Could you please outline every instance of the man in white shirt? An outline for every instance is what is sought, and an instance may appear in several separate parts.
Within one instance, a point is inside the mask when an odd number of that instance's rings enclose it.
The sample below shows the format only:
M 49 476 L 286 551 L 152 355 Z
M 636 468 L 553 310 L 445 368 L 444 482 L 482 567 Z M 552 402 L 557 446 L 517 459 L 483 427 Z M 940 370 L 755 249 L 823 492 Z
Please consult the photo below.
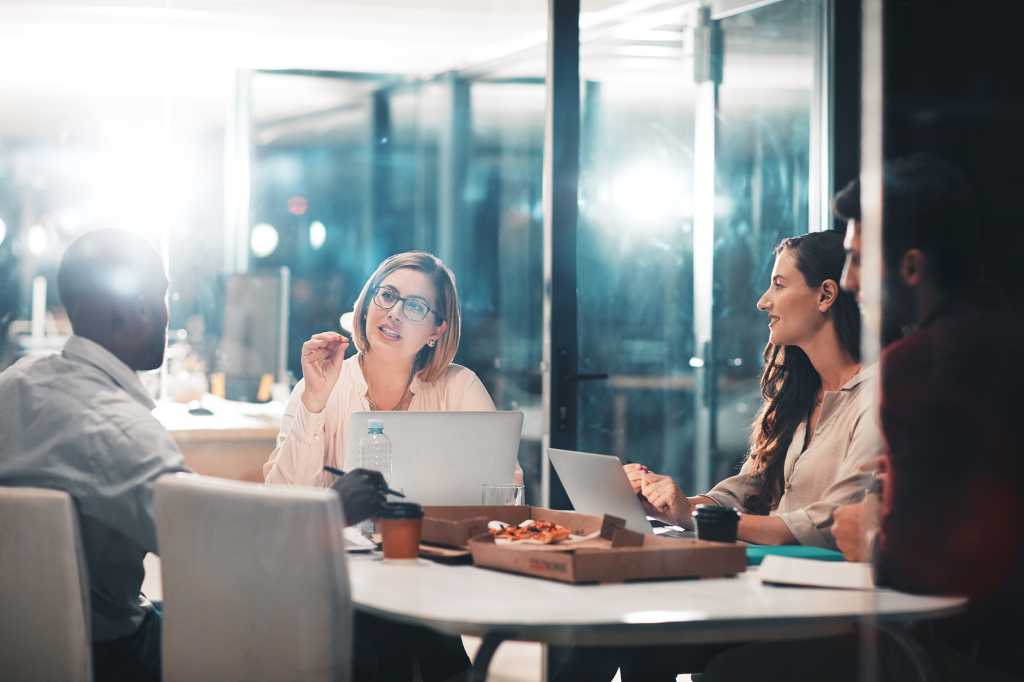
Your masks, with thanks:
M 168 316 L 166 297 L 169 284 L 159 257 L 142 238 L 119 230 L 100 230 L 81 237 L 66 250 L 58 275 L 58 286 L 74 331 L 61 354 L 24 358 L 0 374 L 0 485 L 52 488 L 67 491 L 76 502 L 90 584 L 95 680 L 158 680 L 160 676 L 160 608 L 140 593 L 145 553 L 158 551 L 152 504 L 154 485 L 161 475 L 188 470 L 174 441 L 151 413 L 154 404 L 134 372 L 159 368 L 163 362 Z M 366 517 L 384 497 L 379 489 L 383 482 L 361 471 L 341 478 L 346 517 L 351 523 Z

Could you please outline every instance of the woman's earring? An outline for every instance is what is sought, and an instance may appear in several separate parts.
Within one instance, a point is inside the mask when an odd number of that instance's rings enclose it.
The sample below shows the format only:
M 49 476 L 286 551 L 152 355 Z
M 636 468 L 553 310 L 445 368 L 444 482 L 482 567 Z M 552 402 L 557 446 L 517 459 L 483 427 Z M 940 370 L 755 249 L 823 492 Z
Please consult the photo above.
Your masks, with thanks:
M 430 348 L 434 348 L 436 345 L 436 339 L 430 339 L 427 343 L 427 344 Z

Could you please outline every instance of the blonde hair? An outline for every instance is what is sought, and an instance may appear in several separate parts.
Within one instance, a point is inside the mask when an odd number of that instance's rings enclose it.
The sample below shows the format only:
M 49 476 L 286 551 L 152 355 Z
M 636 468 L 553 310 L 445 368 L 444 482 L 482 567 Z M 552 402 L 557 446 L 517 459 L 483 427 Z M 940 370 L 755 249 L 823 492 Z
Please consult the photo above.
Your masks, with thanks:
M 390 256 L 381 263 L 365 284 L 356 301 L 354 308 L 353 341 L 358 351 L 364 354 L 371 349 L 366 333 L 367 311 L 377 289 L 387 276 L 398 269 L 409 269 L 421 272 L 430 277 L 437 293 L 434 313 L 435 326 L 447 321 L 447 328 L 438 338 L 435 347 L 424 346 L 417 355 L 414 362 L 414 369 L 423 381 L 432 382 L 440 378 L 452 362 L 459 346 L 461 327 L 461 314 L 454 274 L 438 257 L 426 252 L 405 252 Z

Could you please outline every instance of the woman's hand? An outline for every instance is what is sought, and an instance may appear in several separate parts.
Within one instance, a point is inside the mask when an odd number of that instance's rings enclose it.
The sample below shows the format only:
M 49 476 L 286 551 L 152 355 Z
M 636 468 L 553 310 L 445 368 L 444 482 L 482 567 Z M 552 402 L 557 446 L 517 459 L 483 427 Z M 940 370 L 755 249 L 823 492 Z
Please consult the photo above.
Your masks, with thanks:
M 324 332 L 313 336 L 303 344 L 301 354 L 301 365 L 305 382 L 302 401 L 307 410 L 314 413 L 322 412 L 340 374 L 345 352 L 349 342 L 344 336 L 333 332 Z
M 671 477 L 648 472 L 643 476 L 641 492 L 647 503 L 648 513 L 653 516 L 669 523 L 688 527 L 692 510 L 690 501 Z
M 625 472 L 634 492 L 638 495 L 642 493 L 642 483 L 643 477 L 650 471 L 647 467 L 641 464 L 635 463 L 630 463 L 623 466 Z

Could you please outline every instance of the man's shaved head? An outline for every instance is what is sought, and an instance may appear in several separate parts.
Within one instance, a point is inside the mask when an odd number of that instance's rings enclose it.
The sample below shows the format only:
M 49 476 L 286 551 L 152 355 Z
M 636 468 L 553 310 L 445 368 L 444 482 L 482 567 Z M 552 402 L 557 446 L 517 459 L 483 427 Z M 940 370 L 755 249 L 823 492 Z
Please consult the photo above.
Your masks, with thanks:
M 84 235 L 71 244 L 64 254 L 58 274 L 58 286 L 61 298 L 76 334 L 90 339 L 105 347 L 134 369 L 151 369 L 162 365 L 167 319 L 165 296 L 168 283 L 160 257 L 145 240 L 131 233 L 119 230 L 98 230 Z

